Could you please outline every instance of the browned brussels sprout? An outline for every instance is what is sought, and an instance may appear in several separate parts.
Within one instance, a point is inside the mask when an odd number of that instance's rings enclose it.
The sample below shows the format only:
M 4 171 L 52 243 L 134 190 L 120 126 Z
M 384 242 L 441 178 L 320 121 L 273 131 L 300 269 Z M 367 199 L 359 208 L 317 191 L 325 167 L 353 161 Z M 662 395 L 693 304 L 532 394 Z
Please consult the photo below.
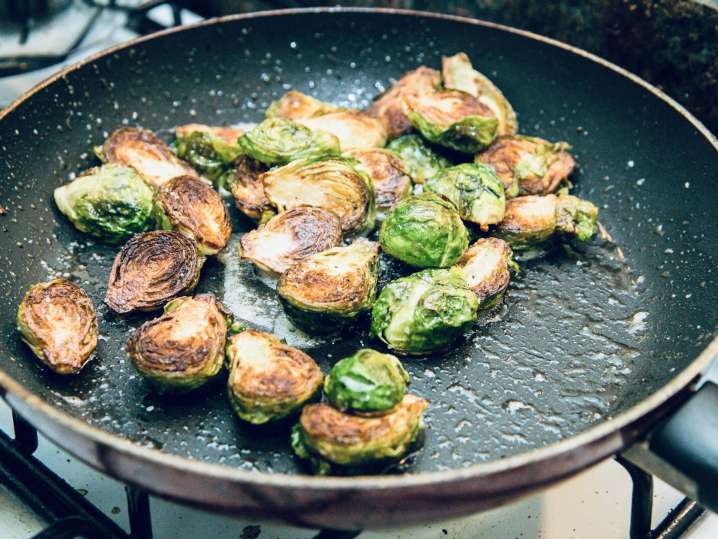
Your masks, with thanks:
M 226 184 L 233 196 L 236 206 L 243 214 L 252 219 L 261 221 L 266 214 L 274 212 L 265 193 L 261 175 L 269 169 L 265 165 L 246 156 L 242 156 L 237 160 L 233 171 Z
M 479 300 L 479 309 L 484 310 L 491 308 L 500 302 L 508 286 L 510 278 L 510 271 L 518 271 L 518 265 L 513 261 L 511 247 L 504 241 L 497 238 L 483 238 L 476 241 L 463 255 L 456 265 L 462 272 L 469 287 L 477 296 Z
M 115 313 L 124 314 L 136 311 L 149 311 L 159 309 L 170 300 L 187 293 L 196 286 L 204 260 L 198 253 L 194 242 L 179 232 L 171 231 L 154 231 L 136 235 L 125 244 L 116 257 L 110 273 L 105 302 Z
M 221 370 L 224 360 L 228 312 L 216 299 L 212 293 L 188 297 L 180 297 L 171 301 L 165 306 L 163 315 L 145 323 L 132 333 L 127 346 L 128 353 L 138 371 L 144 376 L 161 392 L 184 392 L 198 388 L 216 376 Z
M 376 204 L 377 218 L 383 220 L 391 209 L 401 200 L 411 193 L 412 181 L 401 158 L 394 151 L 376 148 L 365 150 L 355 150 L 348 153 L 359 162 L 359 166 L 371 179 L 373 184 Z
M 272 103 L 265 113 L 267 118 L 278 117 L 293 120 L 311 118 L 316 116 L 320 116 L 340 110 L 339 108 L 329 103 L 323 102 L 313 97 L 304 94 L 296 90 L 291 90 L 283 95 L 280 99 Z
M 98 326 L 95 310 L 91 300 L 82 288 L 64 279 L 55 279 L 49 282 L 35 284 L 28 290 L 19 306 L 16 319 L 17 327 L 22 339 L 45 365 L 56 373 L 65 375 L 78 373 L 88 361 L 97 344 L 98 336 Z
M 253 125 L 249 124 L 246 128 L 242 127 L 224 126 L 212 126 L 196 123 L 192 123 L 175 127 L 175 133 L 178 138 L 186 137 L 196 132 L 203 133 L 216 137 L 222 140 L 227 144 L 236 146 L 238 138 L 242 136 Z
M 175 128 L 176 138 L 172 145 L 178 156 L 184 160 L 216 185 L 221 186 L 227 173 L 240 153 L 238 139 L 244 133 L 245 129 L 230 127 L 217 127 L 200 124 L 188 124 Z
M 160 228 L 177 230 L 196 242 L 198 250 L 201 255 L 210 255 L 215 254 L 225 248 L 231 235 L 231 224 L 227 210 L 219 194 L 206 183 L 198 178 L 189 176 L 175 177 L 161 186 L 155 198 L 156 220 Z
M 336 215 L 320 208 L 302 206 L 281 213 L 272 218 L 263 226 L 247 233 L 240 239 L 240 254 L 243 259 L 247 259 L 259 269 L 273 276 L 279 276 L 296 263 L 312 255 L 336 246 L 341 242 L 342 235 L 340 222 Z
M 341 151 L 348 151 L 354 149 L 362 149 L 382 147 L 386 144 L 387 138 L 386 132 L 381 122 L 364 112 L 355 110 L 345 110 L 295 121 L 311 129 L 327 132 L 335 136 L 339 141 Z
M 230 371 L 228 382 L 228 392 L 230 401 L 236 413 L 242 420 L 255 424 L 262 424 L 285 417 L 298 410 L 317 393 L 322 384 L 323 376 L 316 362 L 304 352 L 284 344 L 271 334 L 249 329 L 230 337 L 226 352 Z

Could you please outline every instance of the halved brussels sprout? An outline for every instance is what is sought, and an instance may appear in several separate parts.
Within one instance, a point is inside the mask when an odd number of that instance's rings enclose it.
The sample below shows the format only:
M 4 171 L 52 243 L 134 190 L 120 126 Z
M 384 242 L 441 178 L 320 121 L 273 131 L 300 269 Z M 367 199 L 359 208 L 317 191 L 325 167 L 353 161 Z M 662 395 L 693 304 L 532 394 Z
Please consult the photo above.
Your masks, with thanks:
M 255 424 L 262 424 L 285 417 L 298 410 L 309 400 L 316 395 L 322 383 L 323 376 L 316 362 L 304 352 L 286 345 L 274 336 L 270 334 L 248 329 L 231 337 L 226 350 L 230 371 L 228 382 L 228 392 L 230 401 L 236 413 L 242 420 Z
M 409 134 L 400 137 L 390 142 L 387 148 L 396 152 L 403 160 L 409 174 L 415 183 L 423 184 L 430 178 L 438 174 L 445 168 L 452 166 L 451 162 L 444 157 L 434 152 L 424 141 L 419 135 Z
M 340 221 L 336 215 L 320 208 L 304 206 L 295 208 L 281 213 L 272 218 L 264 226 L 246 233 L 240 240 L 240 254 L 243 259 L 247 259 L 259 269 L 274 276 L 279 276 L 295 264 L 315 254 L 340 244 L 342 237 Z
M 445 351 L 477 320 L 478 300 L 476 294 L 469 289 L 461 270 L 453 268 L 449 270 L 425 270 L 391 282 L 384 287 L 374 305 L 372 312 L 371 335 L 380 339 L 391 349 L 402 354 L 424 354 Z
M 261 175 L 269 169 L 265 165 L 246 156 L 241 156 L 236 162 L 234 169 L 226 182 L 229 189 L 233 196 L 237 208 L 248 217 L 255 220 L 261 220 L 268 213 L 274 212 L 265 193 Z
M 500 90 L 495 86 L 491 80 L 473 68 L 470 59 L 465 53 L 462 52 L 450 57 L 444 57 L 442 61 L 442 71 L 443 81 L 446 88 L 462 91 L 478 98 L 480 102 L 489 107 L 498 120 L 498 135 L 511 135 L 517 133 L 518 125 L 516 115 L 511 105 Z
M 175 128 L 176 139 L 173 144 L 178 156 L 189 163 L 198 171 L 202 173 L 211 181 L 217 185 L 221 183 L 223 176 L 239 156 L 241 151 L 238 142 L 239 137 L 243 135 L 244 130 L 231 127 L 213 127 L 201 124 L 188 124 Z
M 503 185 L 490 166 L 466 163 L 444 169 L 441 173 L 429 178 L 425 185 L 425 189 L 445 197 L 456 205 L 462 219 L 480 225 L 483 229 L 487 229 L 489 225 L 500 223 L 504 216 L 506 202 Z
M 88 361 L 97 344 L 98 336 L 98 325 L 95 311 L 92 301 L 83 289 L 61 277 L 48 282 L 35 284 L 26 293 L 18 308 L 16 319 L 17 328 L 23 340 L 43 363 L 54 372 L 60 374 L 77 374 Z
M 362 349 L 336 363 L 324 380 L 324 394 L 331 405 L 342 411 L 374 413 L 387 411 L 394 407 L 404 398 L 410 378 L 400 361 L 393 355 L 381 353 L 371 349 Z
M 383 461 L 398 461 L 407 454 L 416 440 L 423 426 L 423 414 L 428 405 L 426 400 L 408 393 L 399 404 L 387 414 L 375 417 L 365 417 L 344 413 L 326 404 L 314 404 L 305 406 L 299 420 L 292 431 L 291 440 L 294 451 L 301 459 L 306 459 L 313 465 L 315 472 L 324 475 L 348 467 L 361 466 Z
M 374 227 L 376 215 L 373 189 L 371 180 L 367 175 L 356 168 L 357 163 L 354 159 L 337 157 L 314 160 L 298 160 L 279 168 L 272 169 L 262 177 L 266 194 L 271 203 L 281 211 L 300 206 L 314 206 L 333 212 L 339 217 L 343 233 L 347 235 L 362 234 L 371 231 Z
M 339 140 L 332 134 L 318 130 L 313 130 L 296 122 L 280 118 L 270 118 L 263 121 L 250 131 L 244 134 L 239 140 L 239 144 L 243 152 L 250 157 L 268 165 L 282 165 L 298 159 L 309 159 L 338 154 L 340 150 Z
M 461 271 L 469 287 L 477 295 L 479 302 L 479 308 L 483 310 L 489 309 L 500 303 L 508 286 L 510 278 L 510 271 L 518 272 L 518 265 L 514 262 L 511 249 L 505 241 L 497 238 L 483 238 L 476 241 L 463 255 L 456 265 Z
M 112 133 L 102 146 L 94 148 L 98 156 L 103 162 L 128 166 L 134 169 L 151 185 L 157 188 L 174 177 L 188 175 L 197 176 L 197 172 L 181 160 L 172 152 L 167 144 L 149 130 L 140 128 L 122 128 Z
M 177 230 L 196 242 L 199 255 L 210 255 L 215 254 L 225 248 L 231 235 L 231 224 L 227 210 L 222 199 L 218 193 L 203 181 L 195 177 L 187 176 L 181 176 L 173 179 L 163 185 L 158 191 L 155 199 L 156 205 L 156 218 L 160 228 L 171 230 Z
M 348 154 L 358 161 L 358 167 L 370 177 L 374 190 L 375 200 L 378 218 L 383 219 L 390 210 L 402 199 L 406 197 L 411 193 L 412 183 L 401 158 L 391 150 L 377 148 L 365 150 L 353 150 Z
M 340 108 L 328 103 L 324 102 L 295 90 L 291 90 L 283 95 L 280 99 L 272 103 L 266 111 L 266 117 L 271 118 L 276 117 L 288 119 L 292 120 L 310 118 L 323 115 L 341 110 Z
M 214 378 L 221 370 L 224 360 L 224 353 L 227 334 L 227 320 L 229 313 L 216 299 L 212 293 L 188 297 L 179 297 L 166 304 L 163 316 L 146 322 L 131 334 L 127 347 L 128 353 L 138 371 L 144 376 L 160 391 L 175 392 L 184 392 L 198 388 Z
M 287 315 L 294 324 L 310 333 L 331 333 L 354 321 L 359 314 L 370 309 L 375 299 L 379 267 L 379 244 L 363 239 L 357 239 L 351 245 L 332 248 L 306 258 L 289 268 L 279 279 L 277 290 Z
M 336 136 L 339 141 L 341 151 L 347 151 L 354 149 L 362 149 L 382 147 L 386 144 L 387 137 L 386 132 L 381 122 L 364 112 L 355 110 L 345 110 L 295 121 L 313 130 L 320 130 Z
M 568 151 L 570 147 L 566 142 L 551 143 L 541 138 L 516 135 L 500 137 L 488 148 L 476 156 L 476 162 L 493 166 L 502 182 L 510 198 L 520 193 L 539 195 L 548 194 L 557 190 L 561 184 L 568 182 L 568 178 L 575 168 L 575 161 Z
M 127 242 L 116 256 L 110 273 L 105 302 L 115 313 L 124 314 L 136 311 L 149 311 L 159 309 L 170 300 L 187 293 L 196 286 L 204 260 L 198 253 L 194 242 L 179 232 L 171 231 L 154 231 L 136 235 Z
M 119 165 L 107 164 L 87 171 L 69 183 L 55 189 L 54 200 L 59 210 L 74 224 L 77 229 L 109 243 L 124 241 L 135 233 L 146 231 L 154 227 L 153 210 L 153 190 L 133 169 Z
M 402 200 L 387 217 L 380 230 L 379 239 L 384 252 L 412 266 L 423 268 L 432 267 L 449 267 L 457 261 L 468 246 L 468 233 L 454 204 L 445 198 L 433 193 L 426 192 Z
M 413 97 L 434 91 L 440 86 L 441 80 L 439 71 L 422 66 L 405 74 L 387 91 L 378 98 L 368 110 L 368 113 L 382 122 L 389 138 L 394 138 L 408 131 L 412 127 L 406 113 L 404 100 L 408 97 Z
M 498 121 L 491 109 L 472 96 L 463 92 L 451 90 L 445 90 L 406 98 L 409 122 L 430 142 L 463 153 L 473 154 L 490 145 L 496 137 Z

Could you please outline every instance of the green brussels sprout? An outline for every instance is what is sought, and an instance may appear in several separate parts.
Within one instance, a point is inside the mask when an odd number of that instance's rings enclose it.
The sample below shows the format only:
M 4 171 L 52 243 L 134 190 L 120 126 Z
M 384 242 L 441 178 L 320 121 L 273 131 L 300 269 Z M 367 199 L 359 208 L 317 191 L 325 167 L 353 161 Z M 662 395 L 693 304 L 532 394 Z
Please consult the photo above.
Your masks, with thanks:
M 429 192 L 403 199 L 387 217 L 380 230 L 379 240 L 384 252 L 412 266 L 423 268 L 432 267 L 448 267 L 454 264 L 468 247 L 468 232 L 461 219 L 454 204 L 445 198 Z
M 174 154 L 166 143 L 149 130 L 140 128 L 122 128 L 113 132 L 101 147 L 95 147 L 95 153 L 105 163 L 111 163 L 131 167 L 151 186 L 158 188 L 164 183 L 175 177 L 188 175 L 197 177 L 197 172 Z
M 188 293 L 196 286 L 204 260 L 199 254 L 193 241 L 177 231 L 154 231 L 136 235 L 125 244 L 115 258 L 110 274 L 105 298 L 105 302 L 110 309 L 120 315 L 136 311 L 149 311 L 159 309 L 170 300 Z
M 391 461 L 398 461 L 408 453 L 416 441 L 423 426 L 423 414 L 428 405 L 426 400 L 411 394 L 406 394 L 398 405 L 385 415 L 373 417 L 358 416 L 342 412 L 326 404 L 311 404 L 303 408 L 299 421 L 292 430 L 291 441 L 294 452 L 299 458 L 306 459 L 318 474 L 325 475 L 336 472 L 345 473 L 353 468 Z
M 369 114 L 382 122 L 390 139 L 401 135 L 412 129 L 407 116 L 405 108 L 405 99 L 434 91 L 440 86 L 441 78 L 439 71 L 424 66 L 420 67 L 403 75 L 390 89 L 378 97 L 368 110 Z
M 379 268 L 379 244 L 361 238 L 354 241 L 351 245 L 332 248 L 305 258 L 289 268 L 279 279 L 277 290 L 286 314 L 295 325 L 309 333 L 318 334 L 332 333 L 353 322 L 361 313 L 370 310 L 375 299 Z
M 293 121 L 280 118 L 270 118 L 263 121 L 250 131 L 244 134 L 239 140 L 240 149 L 250 157 L 268 165 L 282 165 L 298 159 L 314 159 L 325 156 L 338 154 L 340 149 L 339 140 L 332 134 L 322 131 L 310 129 Z
M 240 255 L 242 259 L 248 260 L 261 271 L 275 277 L 282 274 L 295 264 L 315 254 L 339 245 L 342 238 L 341 223 L 335 214 L 320 208 L 301 206 L 281 213 L 273 217 L 264 225 L 245 234 L 240 240 Z
M 476 294 L 469 289 L 461 270 L 454 268 L 449 270 L 441 269 L 425 270 L 391 282 L 383 288 L 373 307 L 370 333 L 384 342 L 391 349 L 399 353 L 416 355 L 445 351 L 477 320 L 477 312 L 479 304 Z
M 518 272 L 518 266 L 512 256 L 512 250 L 506 242 L 497 238 L 483 238 L 476 241 L 464 254 L 455 266 L 460 269 L 470 289 L 476 294 L 479 301 L 479 309 L 488 310 L 500 303 L 509 284 L 510 276 L 510 271 Z
M 313 97 L 304 94 L 296 90 L 291 90 L 283 95 L 280 99 L 272 103 L 266 111 L 266 118 L 273 118 L 277 117 L 292 120 L 310 118 L 336 112 L 342 109 L 329 103 L 323 102 Z
M 444 57 L 442 63 L 442 75 L 445 88 L 462 91 L 475 97 L 492 111 L 498 120 L 497 135 L 511 135 L 516 133 L 518 128 L 516 115 L 511 105 L 500 90 L 485 76 L 473 68 L 470 60 L 466 54 L 462 52 L 450 57 Z
M 236 206 L 245 216 L 260 222 L 266 215 L 275 213 L 265 193 L 261 175 L 269 169 L 265 165 L 246 156 L 240 156 L 235 163 L 233 170 L 225 176 L 225 184 L 232 195 Z
M 271 203 L 280 211 L 306 205 L 323 208 L 336 214 L 340 219 L 343 235 L 359 235 L 369 232 L 374 228 L 376 216 L 374 194 L 371 180 L 367 175 L 356 168 L 358 164 L 355 159 L 343 157 L 310 160 L 298 160 L 282 167 L 272 169 L 262 176 L 266 195 Z
M 228 127 L 212 127 L 200 124 L 188 124 L 175 128 L 176 138 L 173 145 L 178 156 L 192 165 L 195 169 L 203 174 L 217 186 L 221 185 L 226 173 L 239 156 L 241 152 L 238 142 L 239 137 L 243 135 L 244 130 Z
M 403 160 L 409 174 L 415 183 L 421 184 L 425 183 L 428 179 L 438 174 L 445 168 L 452 166 L 451 162 L 444 157 L 434 152 L 424 141 L 419 135 L 409 134 L 400 137 L 390 142 L 387 148 L 396 152 Z
M 231 223 L 227 210 L 221 197 L 210 185 L 195 177 L 183 176 L 174 178 L 160 187 L 155 198 L 155 216 L 159 227 L 168 230 L 176 230 L 195 241 L 200 256 L 216 254 L 227 246 L 231 235 Z
M 69 183 L 55 189 L 54 198 L 57 207 L 74 225 L 77 229 L 109 243 L 116 243 L 126 240 L 134 234 L 148 230 L 154 227 L 153 210 L 153 190 L 133 169 L 115 164 L 107 164 L 87 171 Z
M 472 96 L 463 92 L 452 90 L 445 90 L 421 95 L 406 99 L 409 121 L 428 142 L 463 153 L 473 154 L 489 146 L 496 137 L 498 121 L 491 109 Z
M 300 350 L 288 346 L 271 334 L 249 329 L 231 336 L 226 351 L 230 372 L 228 380 L 228 393 L 230 401 L 236 413 L 242 420 L 255 424 L 262 424 L 285 417 L 297 411 L 308 401 L 316 395 L 322 384 L 323 376 L 318 366 L 312 358 Z
M 188 297 L 179 297 L 166 304 L 164 308 L 164 314 L 158 318 L 146 322 L 132 333 L 128 342 L 127 351 L 137 370 L 150 381 L 155 388 L 161 392 L 186 392 L 201 387 L 219 374 L 223 365 L 229 313 L 216 299 L 212 293 Z
M 347 153 L 358 161 L 358 167 L 370 177 L 373 185 L 378 219 L 383 220 L 391 209 L 402 199 L 410 195 L 412 187 L 412 181 L 402 160 L 395 152 L 385 149 L 376 148 L 365 150 L 354 150 Z
M 355 110 L 346 110 L 294 121 L 309 128 L 314 131 L 323 131 L 336 136 L 339 141 L 341 151 L 348 151 L 354 149 L 364 149 L 382 147 L 386 144 L 387 136 L 383 125 L 380 121 L 361 111 Z
M 362 349 L 336 363 L 324 380 L 324 394 L 331 405 L 342 411 L 375 413 L 389 410 L 401 402 L 406 392 L 410 378 L 400 361 L 393 355 L 380 353 L 370 349 Z
M 589 241 L 596 233 L 598 214 L 598 208 L 590 202 L 571 195 L 563 194 L 556 197 L 557 205 L 557 229 L 561 234 L 574 237 L 583 242 Z
M 425 190 L 444 196 L 456 205 L 462 219 L 478 224 L 485 230 L 490 225 L 499 223 L 503 219 L 506 202 L 503 185 L 490 166 L 465 163 L 453 167 L 447 168 L 441 173 L 429 178 L 425 185 Z
M 60 375 L 77 374 L 89 360 L 97 345 L 98 337 L 98 325 L 94 306 L 90 298 L 83 289 L 68 280 L 60 278 L 48 282 L 35 284 L 25 294 L 18 308 L 16 319 L 16 325 L 22 339 L 43 364 Z
M 569 151 L 570 147 L 566 142 L 551 143 L 541 138 L 516 135 L 500 137 L 488 148 L 476 156 L 476 162 L 493 166 L 497 175 L 504 185 L 508 198 L 519 194 L 542 195 L 549 194 L 557 190 L 561 184 L 568 184 L 568 178 L 575 168 L 575 162 Z

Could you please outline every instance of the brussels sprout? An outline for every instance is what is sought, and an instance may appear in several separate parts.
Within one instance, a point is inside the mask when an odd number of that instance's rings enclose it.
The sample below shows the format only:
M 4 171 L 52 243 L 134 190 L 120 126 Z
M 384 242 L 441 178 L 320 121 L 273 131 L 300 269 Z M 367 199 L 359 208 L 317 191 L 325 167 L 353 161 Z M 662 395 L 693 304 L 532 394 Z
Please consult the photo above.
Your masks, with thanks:
M 503 185 L 490 166 L 465 163 L 447 169 L 426 181 L 425 189 L 445 197 L 455 204 L 462 219 L 481 225 L 482 229 L 487 229 L 488 225 L 500 223 L 503 218 L 506 204 Z
M 401 77 L 398 82 L 376 100 L 368 110 L 368 113 L 382 122 L 389 138 L 394 138 L 408 131 L 412 127 L 406 114 L 404 100 L 408 97 L 415 97 L 419 95 L 432 92 L 440 86 L 441 79 L 439 71 L 422 66 Z
M 323 208 L 336 214 L 340 220 L 343 233 L 347 235 L 360 234 L 371 231 L 374 227 L 376 215 L 373 189 L 370 177 L 356 169 L 357 162 L 353 159 L 338 157 L 313 160 L 298 160 L 282 167 L 272 169 L 262 177 L 266 194 L 271 203 L 281 211 L 304 205 Z
M 279 279 L 277 290 L 286 313 L 293 323 L 309 333 L 321 334 L 333 332 L 354 321 L 359 314 L 370 309 L 376 296 L 376 290 L 379 268 L 379 244 L 358 238 L 351 245 L 332 248 L 310 256 L 290 267 Z
M 376 203 L 377 218 L 383 220 L 388 212 L 401 200 L 411 194 L 411 179 L 401 158 L 394 152 L 380 147 L 368 150 L 354 150 L 347 153 L 358 161 L 357 168 L 366 173 L 374 187 L 374 199 Z
M 173 144 L 178 156 L 188 162 L 198 171 L 202 173 L 215 184 L 219 185 L 225 173 L 239 156 L 240 152 L 238 141 L 239 137 L 243 135 L 244 130 L 230 127 L 212 127 L 200 124 L 189 124 L 175 128 L 176 140 Z
M 230 371 L 228 382 L 228 392 L 230 401 L 236 413 L 242 420 L 255 424 L 262 424 L 285 417 L 300 409 L 302 405 L 316 395 L 322 383 L 323 377 L 320 369 L 313 359 L 302 351 L 284 344 L 274 336 L 270 334 L 248 329 L 231 337 L 226 350 Z
M 227 210 L 219 194 L 203 181 L 195 177 L 187 176 L 181 176 L 173 179 L 163 185 L 158 191 L 155 199 L 156 205 L 156 219 L 161 228 L 178 231 L 195 241 L 200 255 L 208 255 L 215 254 L 225 248 L 231 236 L 231 224 Z
M 174 177 L 186 175 L 197 176 L 197 172 L 181 160 L 172 152 L 167 144 L 149 130 L 138 128 L 122 128 L 112 133 L 102 146 L 95 149 L 98 156 L 103 162 L 127 166 L 134 169 L 151 185 L 157 188 Z
M 318 130 L 329 133 L 337 137 L 342 151 L 348 151 L 354 149 L 362 149 L 382 147 L 386 144 L 387 135 L 382 123 L 364 112 L 355 110 L 345 110 L 309 118 L 296 120 L 299 123 L 315 131 Z
M 163 316 L 146 322 L 131 334 L 127 347 L 127 351 L 137 370 L 151 382 L 159 391 L 176 392 L 184 392 L 198 388 L 216 376 L 221 370 L 224 360 L 224 352 L 227 333 L 227 320 L 229 313 L 216 299 L 212 293 L 188 297 L 179 297 L 166 304 Z
M 442 71 L 443 81 L 446 88 L 462 91 L 478 98 L 481 103 L 489 107 L 498 120 L 497 135 L 511 135 L 516 133 L 518 128 L 516 115 L 511 105 L 500 90 L 485 76 L 474 69 L 467 55 L 462 52 L 450 57 L 444 57 L 442 63 Z
M 403 199 L 387 217 L 380 230 L 379 240 L 384 252 L 412 266 L 423 268 L 432 267 L 447 267 L 453 265 L 468 247 L 468 232 L 461 219 L 454 204 L 445 198 L 429 192 Z
M 489 309 L 500 303 L 508 286 L 510 278 L 510 271 L 518 272 L 518 266 L 512 258 L 512 250 L 506 242 L 497 238 L 483 238 L 476 241 L 463 255 L 456 265 L 461 271 L 469 287 L 477 295 L 479 302 L 479 308 L 483 310 Z
M 419 135 L 410 134 L 399 137 L 388 144 L 388 149 L 395 151 L 403 160 L 410 175 L 415 183 L 423 184 L 431 177 L 442 171 L 443 169 L 451 166 L 451 162 L 444 157 L 434 152 L 424 141 Z
M 595 234 L 597 226 L 598 208 L 590 202 L 571 195 L 562 194 L 556 197 L 557 205 L 557 229 L 561 234 L 575 237 L 580 241 L 589 241 Z
M 556 191 L 562 183 L 568 183 L 568 178 L 574 169 L 576 163 L 568 151 L 570 147 L 566 142 L 551 143 L 541 138 L 515 135 L 500 137 L 488 148 L 476 156 L 476 162 L 493 166 L 502 182 L 509 198 L 520 194 L 548 194 Z
M 271 205 L 265 194 L 261 175 L 268 170 L 264 164 L 242 155 L 236 162 L 234 169 L 227 178 L 226 183 L 233 196 L 237 208 L 248 217 L 255 220 L 260 220 L 266 215 L 273 212 Z
M 16 319 L 17 328 L 23 340 L 43 363 L 54 372 L 60 374 L 77 374 L 88 361 L 97 344 L 98 336 L 98 325 L 95 310 L 91 300 L 82 288 L 62 278 L 43 283 L 34 284 L 26 293 L 18 308 Z
M 338 154 L 340 149 L 339 140 L 333 135 L 324 131 L 312 130 L 305 126 L 292 121 L 280 118 L 271 118 L 262 122 L 239 139 L 239 144 L 243 152 L 250 157 L 268 165 L 282 165 L 298 159 L 309 159 Z
M 367 465 L 383 461 L 398 461 L 407 454 L 416 440 L 423 426 L 423 412 L 429 404 L 426 400 L 408 393 L 399 404 L 387 414 L 375 417 L 368 417 L 346 414 L 326 404 L 312 404 L 304 407 L 299 420 L 292 431 L 291 440 L 295 454 L 311 463 L 317 473 L 326 474 L 351 467 Z
M 451 90 L 445 90 L 409 98 L 406 100 L 409 122 L 430 142 L 463 153 L 473 154 L 490 145 L 496 137 L 498 122 L 491 109 L 472 96 L 463 92 Z
M 341 110 L 341 109 L 329 103 L 323 102 L 313 97 L 304 94 L 296 90 L 291 90 L 283 95 L 279 100 L 272 103 L 266 112 L 266 117 L 271 118 L 276 117 L 288 119 L 292 120 L 310 118 L 323 115 Z
M 116 256 L 110 273 L 105 302 L 111 310 L 122 315 L 135 311 L 149 311 L 159 309 L 170 300 L 187 293 L 196 286 L 204 260 L 198 253 L 194 242 L 179 232 L 171 231 L 154 231 L 136 235 L 127 242 Z
M 273 276 L 279 276 L 295 264 L 315 254 L 339 245 L 342 238 L 340 222 L 336 215 L 323 209 L 304 206 L 295 208 L 281 213 L 272 218 L 263 226 L 247 233 L 240 240 L 240 254 L 243 259 L 247 259 L 259 269 Z
M 383 288 L 372 309 L 371 335 L 380 339 L 390 348 L 402 354 L 424 354 L 443 351 L 449 348 L 457 338 L 477 320 L 478 300 L 476 294 L 469 289 L 461 270 L 453 268 L 449 270 L 425 270 L 391 282 Z
M 385 412 L 401 402 L 406 392 L 410 378 L 400 361 L 393 355 L 380 353 L 370 349 L 363 349 L 341 360 L 334 365 L 324 381 L 324 394 L 331 405 L 340 410 L 352 412 Z
M 145 231 L 155 226 L 152 213 L 154 192 L 133 169 L 119 165 L 107 164 L 87 171 L 69 183 L 55 189 L 54 198 L 58 209 L 74 224 L 77 229 L 109 243 L 116 243 L 125 240 L 136 233 Z

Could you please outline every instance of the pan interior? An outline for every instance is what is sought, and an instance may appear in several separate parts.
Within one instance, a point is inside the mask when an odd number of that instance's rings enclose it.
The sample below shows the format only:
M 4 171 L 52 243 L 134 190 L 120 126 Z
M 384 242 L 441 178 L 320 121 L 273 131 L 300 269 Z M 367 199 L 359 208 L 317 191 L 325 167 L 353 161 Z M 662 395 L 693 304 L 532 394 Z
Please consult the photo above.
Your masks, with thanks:
M 580 167 L 574 178 L 577 193 L 601 207 L 601 220 L 626 258 L 623 262 L 614 245 L 598 240 L 579 253 L 562 251 L 522 266 L 522 273 L 513 281 L 504 307 L 488 316 L 447 356 L 404 361 L 412 377 L 412 391 L 430 400 L 425 445 L 406 470 L 414 472 L 462 467 L 523 452 L 564 439 L 617 414 L 651 394 L 684 368 L 716 334 L 718 291 L 715 281 L 716 226 L 714 209 L 718 160 L 711 144 L 674 109 L 643 88 L 607 68 L 565 50 L 505 31 L 448 20 L 383 14 L 337 13 L 326 15 L 306 13 L 225 22 L 169 35 L 108 54 L 48 85 L 0 121 L 0 203 L 8 212 L 0 217 L 1 369 L 55 406 L 95 426 L 141 444 L 191 458 L 245 469 L 292 473 L 303 471 L 291 455 L 286 425 L 253 429 L 234 419 L 221 381 L 207 390 L 178 399 L 154 397 L 127 359 L 124 347 L 130 332 L 153 314 L 116 318 L 102 304 L 108 273 L 118 247 L 95 244 L 74 230 L 53 206 L 52 189 L 95 163 L 91 150 L 113 130 L 124 125 L 140 125 L 160 131 L 187 122 L 230 123 L 259 120 L 268 104 L 292 87 L 343 106 L 363 107 L 404 72 L 421 64 L 439 67 L 441 56 L 465 50 L 480 70 L 492 77 L 516 108 L 523 133 L 571 142 Z M 61 379 L 40 368 L 15 333 L 14 312 L 29 284 L 62 274 L 82 285 L 95 300 L 102 335 L 96 357 L 76 379 Z M 251 225 L 233 210 L 235 235 L 227 255 L 206 265 L 198 291 L 213 291 L 243 320 L 308 351 L 327 372 L 333 362 L 360 346 L 378 346 L 366 338 L 366 325 L 350 336 L 322 340 L 295 331 L 285 318 L 273 291 L 237 259 L 236 242 Z M 384 259 L 383 282 L 404 270 Z

